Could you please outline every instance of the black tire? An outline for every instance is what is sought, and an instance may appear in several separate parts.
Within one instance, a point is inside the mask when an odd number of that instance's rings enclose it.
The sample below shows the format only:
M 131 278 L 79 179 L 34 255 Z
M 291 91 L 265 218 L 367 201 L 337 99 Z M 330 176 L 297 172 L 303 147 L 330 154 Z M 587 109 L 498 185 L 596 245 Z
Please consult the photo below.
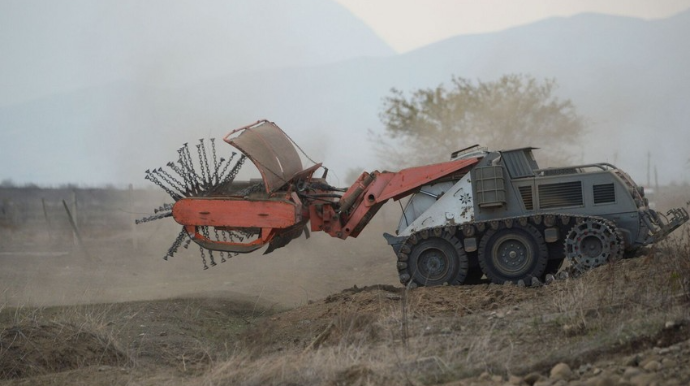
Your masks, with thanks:
M 447 235 L 443 237 L 431 237 L 425 240 L 421 240 L 417 244 L 413 246 L 409 255 L 408 268 L 411 279 L 419 286 L 457 285 L 463 283 L 467 275 L 468 267 L 468 260 L 460 241 L 455 237 Z
M 508 281 L 515 283 L 520 280 L 528 281 L 533 277 L 540 278 L 544 274 L 548 261 L 547 246 L 540 232 L 530 225 L 522 226 L 517 225 L 510 228 L 501 228 L 487 232 L 482 238 L 479 248 L 479 262 L 482 270 L 493 283 L 503 284 Z

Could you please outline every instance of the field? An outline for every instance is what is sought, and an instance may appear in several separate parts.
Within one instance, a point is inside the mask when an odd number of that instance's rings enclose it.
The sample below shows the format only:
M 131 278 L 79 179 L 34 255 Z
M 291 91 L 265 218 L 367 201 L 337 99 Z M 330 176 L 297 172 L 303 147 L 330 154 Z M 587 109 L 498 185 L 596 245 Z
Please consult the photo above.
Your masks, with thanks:
M 398 220 L 394 205 L 379 216 L 358 239 L 341 241 L 317 233 L 268 255 L 253 254 L 235 257 L 204 271 L 198 248 L 183 249 L 167 262 L 162 257 L 179 230 L 171 219 L 132 226 L 132 220 L 163 203 L 162 196 L 148 190 L 1 189 L 2 207 L 0 222 L 0 385 L 399 385 L 568 385 L 687 385 L 690 381 L 690 229 L 686 224 L 669 240 L 634 258 L 603 266 L 581 276 L 533 288 L 486 284 L 406 290 L 397 282 L 394 257 L 380 234 Z M 675 188 L 657 206 L 684 205 L 689 198 L 685 188 Z M 73 212 L 75 198 L 77 223 L 83 246 L 73 234 L 62 199 Z

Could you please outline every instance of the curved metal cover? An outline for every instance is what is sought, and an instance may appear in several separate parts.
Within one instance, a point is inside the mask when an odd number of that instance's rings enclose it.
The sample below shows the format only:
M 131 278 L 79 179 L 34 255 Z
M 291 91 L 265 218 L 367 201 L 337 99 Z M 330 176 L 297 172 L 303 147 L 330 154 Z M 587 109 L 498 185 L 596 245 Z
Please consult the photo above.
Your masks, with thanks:
M 303 169 L 301 160 L 292 142 L 282 130 L 272 122 L 264 120 L 251 125 L 235 130 L 226 136 L 224 140 L 244 153 L 256 166 L 259 170 L 265 183 L 266 191 L 270 193 L 281 188 Z M 241 131 L 240 135 L 229 140 L 230 136 Z

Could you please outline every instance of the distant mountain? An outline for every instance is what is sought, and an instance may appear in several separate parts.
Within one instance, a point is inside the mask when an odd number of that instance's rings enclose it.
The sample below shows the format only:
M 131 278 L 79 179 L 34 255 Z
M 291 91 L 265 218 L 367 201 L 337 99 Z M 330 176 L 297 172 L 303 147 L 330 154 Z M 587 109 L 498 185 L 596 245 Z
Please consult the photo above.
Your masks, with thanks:
M 690 74 L 690 46 L 684 42 L 690 34 L 690 11 L 670 18 L 652 21 L 586 13 L 568 18 L 555 18 L 495 33 L 456 37 L 401 55 L 360 56 L 319 66 L 289 66 L 232 73 L 186 84 L 166 86 L 128 80 L 47 97 L 19 105 L 0 107 L 0 124 L 4 137 L 0 150 L 0 164 L 25 166 L 20 177 L 12 169 L 5 172 L 16 181 L 97 183 L 112 182 L 140 182 L 144 169 L 161 165 L 175 158 L 179 144 L 209 136 L 219 137 L 236 128 L 261 118 L 269 118 L 285 129 L 314 159 L 325 162 L 342 180 L 349 168 L 377 169 L 380 165 L 367 139 L 367 130 L 382 131 L 378 116 L 383 99 L 392 87 L 407 90 L 447 83 L 453 75 L 471 79 L 492 80 L 506 73 L 527 73 L 539 78 L 556 78 L 560 85 L 560 96 L 574 100 L 579 112 L 590 119 L 590 131 L 578 144 L 583 150 L 582 162 L 615 161 L 641 183 L 646 183 L 646 154 L 650 150 L 662 183 L 688 178 L 686 143 L 690 143 Z M 529 138 L 525 141 L 538 145 L 540 138 Z M 229 145 L 218 145 L 222 151 L 230 151 Z
M 128 81 L 153 85 L 177 86 L 216 76 L 241 72 L 293 66 L 313 66 L 364 56 L 388 56 L 395 52 L 367 26 L 346 9 L 333 1 L 315 0 L 201 0 L 195 1 L 141 0 L 54 0 L 0 1 L 0 107 L 41 96 L 119 81 Z

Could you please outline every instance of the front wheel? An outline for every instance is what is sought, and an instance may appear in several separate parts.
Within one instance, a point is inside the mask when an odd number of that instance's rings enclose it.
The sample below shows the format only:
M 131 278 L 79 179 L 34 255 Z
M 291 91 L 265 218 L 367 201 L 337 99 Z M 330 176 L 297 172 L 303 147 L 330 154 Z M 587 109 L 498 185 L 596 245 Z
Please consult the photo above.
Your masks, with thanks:
M 443 237 L 434 237 L 418 242 L 412 249 L 409 256 L 408 268 L 410 277 L 415 283 L 421 286 L 455 285 L 463 283 L 467 274 L 468 268 L 468 260 L 459 240 L 452 236 L 447 236 Z
M 479 261 L 482 269 L 488 278 L 494 283 L 516 282 L 520 280 L 526 280 L 533 277 L 540 278 L 545 271 L 548 260 L 547 246 L 542 236 L 536 229 L 528 225 L 488 231 L 482 238 L 479 249 Z

